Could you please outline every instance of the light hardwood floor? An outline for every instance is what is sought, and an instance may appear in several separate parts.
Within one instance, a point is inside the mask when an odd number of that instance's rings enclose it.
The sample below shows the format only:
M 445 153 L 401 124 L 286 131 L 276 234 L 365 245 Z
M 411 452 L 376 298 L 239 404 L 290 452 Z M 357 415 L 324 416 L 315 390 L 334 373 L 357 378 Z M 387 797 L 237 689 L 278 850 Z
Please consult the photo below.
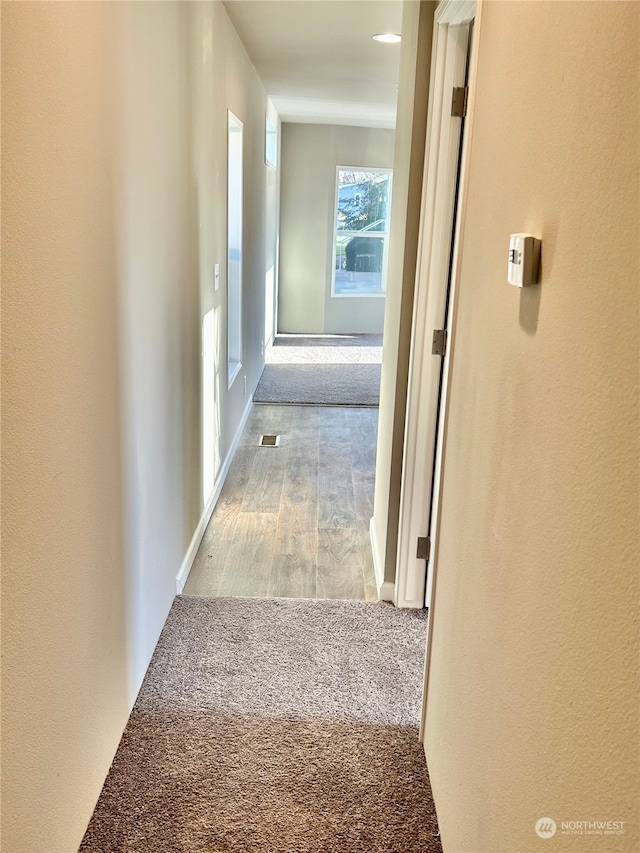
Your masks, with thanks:
M 190 595 L 324 598 L 376 600 L 377 596 L 369 535 L 369 521 L 372 516 L 378 408 L 254 405 L 218 502 L 204 536 L 183 592 Z M 280 435 L 280 447 L 259 447 L 261 434 Z

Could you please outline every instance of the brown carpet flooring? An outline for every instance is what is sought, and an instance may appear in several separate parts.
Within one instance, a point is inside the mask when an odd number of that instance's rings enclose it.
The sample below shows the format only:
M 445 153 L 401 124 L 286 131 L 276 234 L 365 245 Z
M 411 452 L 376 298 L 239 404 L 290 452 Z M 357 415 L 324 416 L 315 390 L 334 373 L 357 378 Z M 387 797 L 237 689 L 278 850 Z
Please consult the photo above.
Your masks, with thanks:
M 426 622 L 423 612 L 399 611 L 378 602 L 181 597 L 176 599 L 83 842 L 82 853 L 118 851 L 153 853 L 220 851 L 255 853 L 439 853 L 441 848 L 423 751 L 417 735 Z

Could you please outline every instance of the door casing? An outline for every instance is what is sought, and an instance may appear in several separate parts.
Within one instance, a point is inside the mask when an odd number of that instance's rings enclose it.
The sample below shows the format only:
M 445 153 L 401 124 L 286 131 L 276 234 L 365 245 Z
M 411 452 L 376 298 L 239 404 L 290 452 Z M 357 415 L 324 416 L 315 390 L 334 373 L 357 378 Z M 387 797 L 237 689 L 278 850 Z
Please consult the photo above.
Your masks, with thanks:
M 459 250 L 460 223 L 464 215 L 464 191 L 471 125 L 474 69 L 470 64 L 468 81 L 470 91 L 462 155 L 460 159 L 461 119 L 450 116 L 453 87 L 465 85 L 469 46 L 468 37 L 470 22 L 475 18 L 474 41 L 478 32 L 478 10 L 475 0 L 446 0 L 437 7 L 435 15 L 420 232 L 413 317 L 399 524 L 395 601 L 398 607 L 420 608 L 431 605 L 437 550 L 437 523 L 442 442 L 439 432 L 446 418 L 446 404 L 450 361 L 453 348 L 456 286 L 456 261 Z M 433 330 L 442 327 L 445 310 L 452 240 L 454 249 L 449 302 L 447 351 L 442 365 L 442 357 L 430 354 Z M 431 540 L 428 580 L 425 591 L 425 561 L 416 557 L 417 539 L 428 534 Z M 457 186 L 458 190 L 457 234 L 453 234 L 453 216 Z M 427 530 L 433 487 L 434 494 L 431 529 Z

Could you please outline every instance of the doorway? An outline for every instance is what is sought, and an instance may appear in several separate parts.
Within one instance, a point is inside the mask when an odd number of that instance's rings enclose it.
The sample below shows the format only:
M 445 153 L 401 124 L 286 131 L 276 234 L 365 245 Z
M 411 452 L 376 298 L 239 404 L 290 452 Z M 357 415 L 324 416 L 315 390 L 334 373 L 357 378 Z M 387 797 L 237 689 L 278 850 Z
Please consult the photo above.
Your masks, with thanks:
M 383 581 L 383 574 L 384 570 L 382 567 L 383 565 L 380 559 L 378 558 L 376 566 L 381 571 L 378 571 L 377 586 L 380 587 Z M 327 256 L 326 261 L 331 264 L 332 259 L 331 255 L 333 254 L 333 246 L 329 246 L 329 251 L 326 252 Z M 365 311 L 360 307 L 359 313 L 361 320 L 365 315 Z M 325 305 L 320 305 L 320 311 L 322 312 L 326 311 L 327 307 L 325 303 Z M 332 168 L 333 174 L 333 179 L 335 179 L 335 164 Z M 383 553 L 380 548 L 378 548 L 378 554 L 379 556 Z M 370 136 L 366 128 L 360 128 L 361 130 L 366 131 L 368 136 Z M 331 217 L 331 226 L 333 231 L 333 217 Z M 267 331 L 265 327 L 265 337 L 268 341 Z M 381 479 L 386 479 L 383 470 L 383 475 Z M 362 306 L 363 302 L 359 302 L 360 306 Z M 282 252 L 280 256 L 282 259 Z M 392 352 L 392 358 L 394 357 Z M 387 586 L 389 584 L 384 584 Z M 426 114 L 426 108 L 425 111 Z M 406 136 L 405 139 L 406 142 Z M 326 298 L 326 292 L 325 295 Z
M 436 12 L 432 58 L 432 75 L 426 149 L 426 165 L 421 214 L 421 231 L 413 319 L 403 472 L 401 492 L 396 585 L 396 602 L 399 606 L 421 608 L 430 604 L 433 586 L 433 573 L 439 494 L 438 490 L 449 363 L 453 341 L 452 326 L 455 308 L 455 274 L 458 239 L 461 189 L 464 185 L 464 166 L 469 137 L 464 132 L 468 106 L 469 78 L 475 2 L 444 4 Z

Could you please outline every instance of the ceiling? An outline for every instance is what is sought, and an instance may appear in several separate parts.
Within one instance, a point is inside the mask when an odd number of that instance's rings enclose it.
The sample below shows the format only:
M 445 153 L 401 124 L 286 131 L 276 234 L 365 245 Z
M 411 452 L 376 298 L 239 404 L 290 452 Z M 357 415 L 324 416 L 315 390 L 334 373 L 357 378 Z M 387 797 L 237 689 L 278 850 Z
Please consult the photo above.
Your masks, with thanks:
M 373 34 L 388 32 L 401 33 L 402 0 L 224 0 L 225 7 L 282 120 L 293 122 L 343 124 L 394 128 L 399 70 L 400 45 L 372 41 Z

